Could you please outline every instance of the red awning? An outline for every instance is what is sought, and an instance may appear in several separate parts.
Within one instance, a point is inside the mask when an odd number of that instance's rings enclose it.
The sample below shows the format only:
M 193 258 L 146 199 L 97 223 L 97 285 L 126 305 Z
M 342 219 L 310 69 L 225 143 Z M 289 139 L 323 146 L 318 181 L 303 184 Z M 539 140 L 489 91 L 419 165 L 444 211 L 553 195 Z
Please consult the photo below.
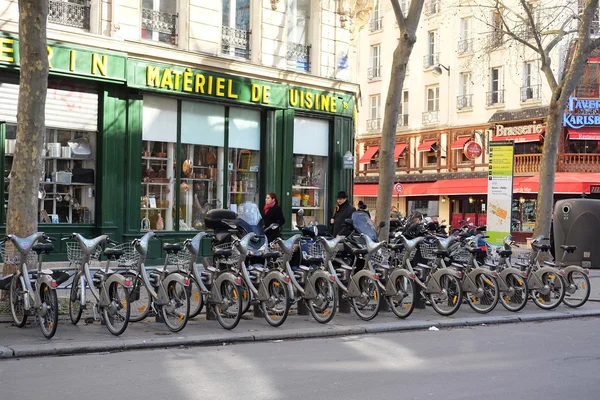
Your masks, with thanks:
M 493 141 L 507 141 L 511 140 L 515 142 L 516 143 L 533 142 L 537 142 L 541 140 L 541 134 L 526 134 L 528 135 L 510 136 L 494 136 L 492 140 Z
M 590 193 L 590 186 L 600 184 L 600 173 L 579 173 L 557 172 L 555 175 L 554 193 L 563 194 L 573 194 Z M 514 192 L 517 193 L 537 193 L 539 188 L 539 174 L 534 176 L 523 179 L 518 185 L 515 185 Z
M 600 141 L 600 128 L 595 128 L 589 127 L 591 128 L 584 128 L 569 130 L 569 139 L 574 140 L 585 140 Z
M 418 146 L 418 150 L 419 152 L 426 151 L 430 151 L 432 146 L 438 142 L 435 140 L 427 140 Z
M 464 147 L 465 143 L 467 143 L 470 139 L 471 141 L 471 136 L 461 136 L 463 137 L 459 137 L 456 141 L 451 144 L 451 149 L 454 150 L 462 150 Z
M 375 153 L 379 150 L 378 146 L 370 146 L 365 152 L 361 158 L 360 157 L 359 163 L 370 163 Z
M 399 157 L 403 154 L 407 147 L 407 144 L 396 144 L 394 152 L 394 160 L 398 160 Z

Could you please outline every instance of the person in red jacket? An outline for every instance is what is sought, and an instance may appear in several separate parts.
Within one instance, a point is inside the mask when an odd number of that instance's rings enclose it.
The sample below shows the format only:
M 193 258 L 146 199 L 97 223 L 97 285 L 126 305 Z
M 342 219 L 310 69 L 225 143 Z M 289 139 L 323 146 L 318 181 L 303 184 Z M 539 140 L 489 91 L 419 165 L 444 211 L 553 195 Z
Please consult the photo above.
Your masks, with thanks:
M 281 206 L 279 206 L 277 197 L 275 193 L 271 192 L 266 195 L 265 201 L 265 205 L 263 211 L 263 220 L 264 228 L 268 227 L 274 223 L 280 226 L 275 230 L 270 230 L 265 233 L 270 243 L 280 235 L 281 229 L 285 222 L 285 220 Z

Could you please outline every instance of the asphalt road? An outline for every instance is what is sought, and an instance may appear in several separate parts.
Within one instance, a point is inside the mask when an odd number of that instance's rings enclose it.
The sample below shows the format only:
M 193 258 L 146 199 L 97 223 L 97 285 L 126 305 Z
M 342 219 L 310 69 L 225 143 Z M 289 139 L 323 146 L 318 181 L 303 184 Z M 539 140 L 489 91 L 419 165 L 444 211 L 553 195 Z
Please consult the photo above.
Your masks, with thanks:
M 503 325 L 321 339 L 243 344 L 216 347 L 175 349 L 11 360 L 0 361 L 0 390 L 1 398 L 103 400 L 109 398 L 150 399 L 259 399 L 263 400 L 280 399 L 446 399 L 560 399 L 597 400 L 600 387 L 600 318 Z

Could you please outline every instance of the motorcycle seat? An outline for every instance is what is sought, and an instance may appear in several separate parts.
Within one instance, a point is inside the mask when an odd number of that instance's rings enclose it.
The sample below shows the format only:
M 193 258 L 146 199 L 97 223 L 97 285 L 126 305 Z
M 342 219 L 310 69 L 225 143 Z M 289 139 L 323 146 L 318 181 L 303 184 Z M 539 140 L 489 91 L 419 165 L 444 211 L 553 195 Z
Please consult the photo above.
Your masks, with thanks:
M 575 245 L 560 245 L 561 249 L 562 249 L 568 253 L 573 253 L 577 248 L 577 246 Z

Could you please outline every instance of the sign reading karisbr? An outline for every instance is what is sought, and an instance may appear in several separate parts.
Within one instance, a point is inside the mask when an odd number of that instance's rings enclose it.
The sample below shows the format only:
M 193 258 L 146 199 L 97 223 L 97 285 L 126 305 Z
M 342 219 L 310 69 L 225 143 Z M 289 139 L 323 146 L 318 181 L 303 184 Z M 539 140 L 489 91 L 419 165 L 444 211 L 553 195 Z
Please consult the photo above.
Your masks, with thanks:
M 62 43 L 57 43 L 49 40 L 47 50 L 49 65 L 49 73 L 52 75 L 61 75 L 65 74 L 76 75 L 80 77 L 125 82 L 126 55 L 108 51 L 97 51 L 79 46 Z M 0 32 L 0 67 L 11 68 L 20 68 L 20 63 L 19 42 L 16 36 Z
M 489 149 L 488 183 L 487 214 L 487 231 L 486 233 L 489 237 L 488 243 L 492 245 L 502 245 L 505 237 L 510 234 L 511 226 L 512 195 L 513 191 L 513 162 L 514 146 L 512 142 L 490 142 Z
M 600 100 L 594 99 L 579 99 L 575 97 L 570 97 L 568 104 L 568 113 L 564 113 L 563 120 L 563 126 L 575 129 L 578 129 L 587 126 L 600 126 Z

